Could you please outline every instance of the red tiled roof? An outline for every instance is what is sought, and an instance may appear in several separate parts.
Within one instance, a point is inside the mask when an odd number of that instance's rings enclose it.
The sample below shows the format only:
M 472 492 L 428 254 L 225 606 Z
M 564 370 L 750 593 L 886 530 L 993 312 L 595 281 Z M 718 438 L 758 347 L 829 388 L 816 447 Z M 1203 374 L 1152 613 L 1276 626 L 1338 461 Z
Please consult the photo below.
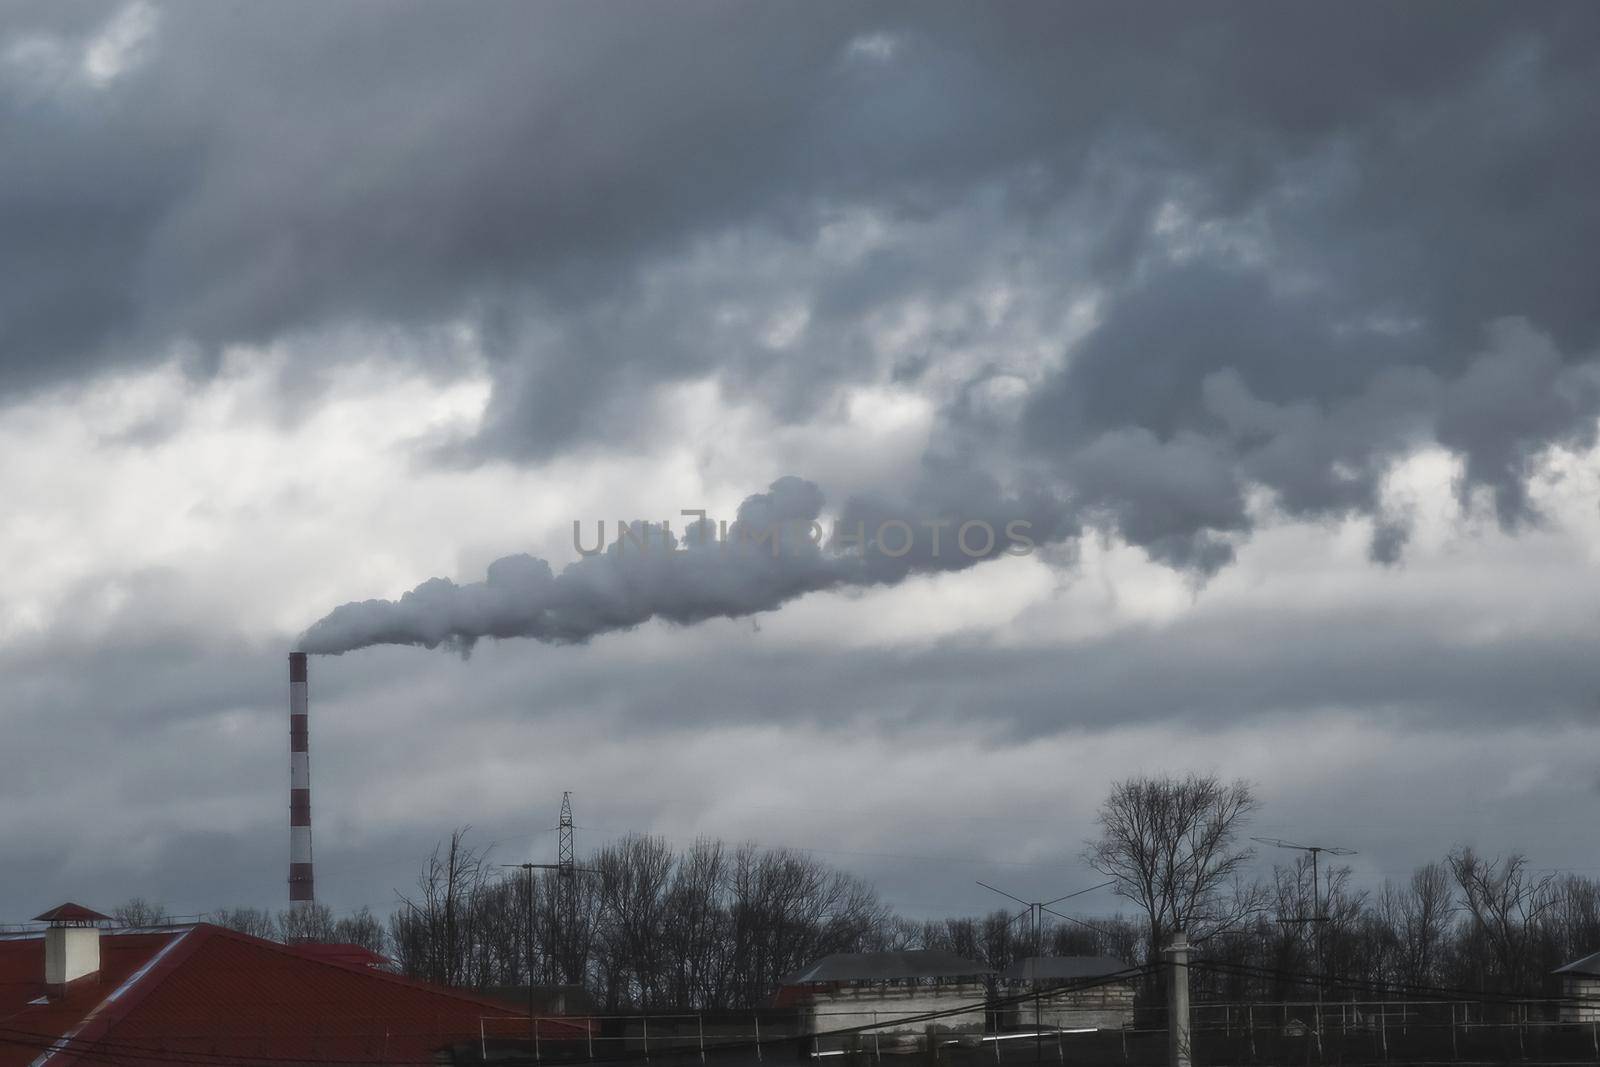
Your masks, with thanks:
M 309 958 L 361 967 L 386 967 L 391 961 L 380 954 L 358 944 L 308 942 L 285 945 L 296 954 Z
M 0 938 L 0 1064 L 29 1063 L 41 1052 L 39 1034 L 54 1039 L 71 1031 L 181 931 L 101 936 L 101 968 L 98 979 L 83 979 L 68 986 L 64 996 L 48 997 L 44 977 L 44 937 L 40 934 Z
M 34 1004 L 44 994 L 42 937 L 0 939 L 0 1067 L 30 1062 L 64 1037 L 69 1038 L 49 1061 L 51 1066 L 112 1061 L 160 1062 L 165 1056 L 267 1061 L 344 1061 L 350 1063 L 430 1063 L 441 1047 L 477 1039 L 481 1023 L 524 1017 L 505 1004 L 338 961 L 315 958 L 289 947 L 206 924 L 155 933 L 103 934 L 100 978 L 73 983 L 64 996 Z M 539 1024 L 541 1040 L 583 1040 L 587 1021 L 544 1019 Z M 491 1027 L 504 1033 L 507 1022 Z

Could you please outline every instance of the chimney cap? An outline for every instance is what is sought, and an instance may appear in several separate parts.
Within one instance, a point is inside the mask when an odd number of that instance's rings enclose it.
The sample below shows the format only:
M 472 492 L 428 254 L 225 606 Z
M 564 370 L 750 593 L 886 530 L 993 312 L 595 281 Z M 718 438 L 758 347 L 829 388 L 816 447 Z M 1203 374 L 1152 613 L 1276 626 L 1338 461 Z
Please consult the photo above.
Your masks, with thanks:
M 35 917 L 33 921 L 46 922 L 53 926 L 88 926 L 103 921 L 111 921 L 111 917 L 72 902 L 66 902 Z

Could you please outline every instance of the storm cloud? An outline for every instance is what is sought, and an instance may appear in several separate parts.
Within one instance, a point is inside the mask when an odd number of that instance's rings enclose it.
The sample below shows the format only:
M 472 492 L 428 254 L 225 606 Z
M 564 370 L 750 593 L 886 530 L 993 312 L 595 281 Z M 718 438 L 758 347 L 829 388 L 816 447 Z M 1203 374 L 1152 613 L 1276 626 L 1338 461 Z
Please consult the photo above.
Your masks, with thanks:
M 382 903 L 441 829 L 466 820 L 502 827 L 537 782 L 571 773 L 615 827 L 764 834 L 747 801 L 812 811 L 819 782 L 894 793 L 980 781 L 945 806 L 1002 821 L 1043 800 L 1018 783 L 1068 781 L 1083 825 L 1102 778 L 1200 760 L 1278 781 L 1274 801 L 1312 822 L 1349 801 L 1307 798 L 1250 733 L 1297 745 L 1336 794 L 1346 754 L 1373 807 L 1426 791 L 1453 834 L 1481 795 L 1560 817 L 1591 785 L 1572 769 L 1592 742 L 1596 430 L 1600 422 L 1600 202 L 1588 190 L 1600 168 L 1600 9 L 1590 3 L 1421 3 L 1378 10 L 1290 4 L 734 4 L 698 0 L 621 12 L 584 2 L 196 4 L 0 0 L 0 525 L 0 660 L 12 680 L 0 764 L 4 844 L 65 897 L 162 892 L 180 907 L 277 901 L 281 889 L 282 649 L 361 653 L 318 664 L 320 848 L 349 904 Z M 738 526 L 821 522 L 827 540 L 723 551 L 678 514 L 700 505 Z M 674 552 L 572 553 L 571 521 L 672 521 Z M 1076 854 L 1052 815 L 1025 843 L 971 834 L 964 849 L 1004 863 Z M 908 525 L 905 552 L 853 551 L 834 531 Z M 1404 863 L 1448 845 L 1382 814 Z M 58 771 L 83 760 L 117 769 L 67 798 Z M 196 842 L 253 871 L 226 882 L 186 854 Z M 860 849 L 928 826 L 860 820 Z M 974 556 L 952 546 L 967 520 L 1003 535 Z M 1005 553 L 1005 526 L 1021 519 L 1037 547 L 1026 560 Z M 55 903 L 8 885 L 14 916 Z M 386 645 L 477 649 L 461 663 Z M 395 775 L 427 783 L 396 812 Z M 1003 782 L 1016 805 L 983 807 Z M 643 753 L 607 735 L 651 736 Z M 904 892 L 940 894 L 897 871 Z
M 1573 135 L 1600 106 L 1590 61 L 1597 13 L 1588 5 L 1417 7 L 1358 20 L 1304 5 L 1133 14 L 1114 5 L 1017 5 L 981 14 L 953 5 L 741 8 L 701 2 L 627 19 L 576 4 L 481 4 L 469 19 L 426 5 L 274 5 L 266 7 L 13 5 L 0 127 L 13 150 L 0 165 L 0 357 L 10 393 L 120 363 L 182 357 L 194 374 L 211 374 L 229 346 L 284 343 L 308 370 L 331 358 L 326 330 L 365 329 L 379 349 L 452 372 L 465 334 L 494 381 L 485 424 L 440 452 L 440 462 L 535 461 L 648 436 L 658 387 L 707 378 L 788 420 L 807 420 L 852 383 L 932 383 L 954 434 L 968 411 L 961 390 L 1009 376 L 1027 387 L 1019 434 L 995 445 L 998 465 L 1032 469 L 1062 499 L 1173 564 L 1213 573 L 1251 526 L 1241 501 L 1260 485 L 1292 516 L 1377 514 L 1376 559 L 1396 558 L 1405 517 L 1380 513 L 1384 472 L 1409 448 L 1436 441 L 1462 457 L 1465 489 L 1488 488 L 1503 522 L 1529 519 L 1524 481 L 1542 449 L 1588 442 L 1593 421 L 1600 210 L 1584 190 L 1598 162 L 1593 138 Z M 1093 304 L 1088 334 L 1048 356 L 1028 354 L 1070 301 Z M 892 352 L 876 339 L 918 301 L 948 309 Z M 1515 378 L 1515 415 L 1481 410 L 1473 391 Z

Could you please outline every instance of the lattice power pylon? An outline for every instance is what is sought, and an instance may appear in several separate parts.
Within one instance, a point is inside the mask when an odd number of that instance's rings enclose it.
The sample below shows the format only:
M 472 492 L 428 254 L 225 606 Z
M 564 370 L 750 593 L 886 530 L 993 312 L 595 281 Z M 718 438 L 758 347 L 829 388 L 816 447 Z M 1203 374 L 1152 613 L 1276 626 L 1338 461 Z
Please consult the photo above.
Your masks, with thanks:
M 570 791 L 564 791 L 558 828 L 557 883 L 557 913 L 560 917 L 560 949 L 558 958 L 565 983 L 574 984 L 582 981 L 580 954 L 577 950 L 579 942 L 574 830 Z

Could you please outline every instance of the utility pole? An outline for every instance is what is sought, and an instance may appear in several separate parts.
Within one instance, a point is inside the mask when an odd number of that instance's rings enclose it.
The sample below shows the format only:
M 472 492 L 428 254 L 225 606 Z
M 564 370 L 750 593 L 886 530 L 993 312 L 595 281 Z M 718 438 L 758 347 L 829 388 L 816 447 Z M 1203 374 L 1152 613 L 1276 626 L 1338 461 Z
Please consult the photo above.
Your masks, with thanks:
M 557 872 L 557 922 L 564 930 L 553 931 L 553 940 L 563 941 L 570 945 L 575 938 L 576 916 L 576 876 L 580 869 L 575 867 L 574 828 L 569 790 L 564 791 L 558 828 L 557 864 L 546 864 L 527 862 L 519 864 L 503 864 L 502 867 L 522 870 L 526 878 L 525 913 L 527 957 L 527 1008 L 529 1020 L 530 1049 L 536 1040 L 534 1016 L 534 972 L 535 962 L 534 943 L 534 870 L 553 870 Z M 552 955 L 569 985 L 577 980 L 569 976 L 573 964 L 561 959 L 561 948 L 552 946 Z
M 1168 1067 L 1191 1067 L 1192 1055 L 1188 953 L 1190 948 L 1185 932 L 1179 929 L 1165 954 L 1169 965 L 1168 986 Z
M 525 909 L 525 935 L 527 955 L 527 1008 L 529 1031 L 530 1051 L 536 1041 L 534 1010 L 535 1005 L 534 988 L 534 928 L 535 930 L 533 901 L 534 895 L 534 871 L 541 869 L 553 869 L 553 865 L 527 862 L 520 864 L 507 864 L 501 866 L 522 870 L 526 876 Z

